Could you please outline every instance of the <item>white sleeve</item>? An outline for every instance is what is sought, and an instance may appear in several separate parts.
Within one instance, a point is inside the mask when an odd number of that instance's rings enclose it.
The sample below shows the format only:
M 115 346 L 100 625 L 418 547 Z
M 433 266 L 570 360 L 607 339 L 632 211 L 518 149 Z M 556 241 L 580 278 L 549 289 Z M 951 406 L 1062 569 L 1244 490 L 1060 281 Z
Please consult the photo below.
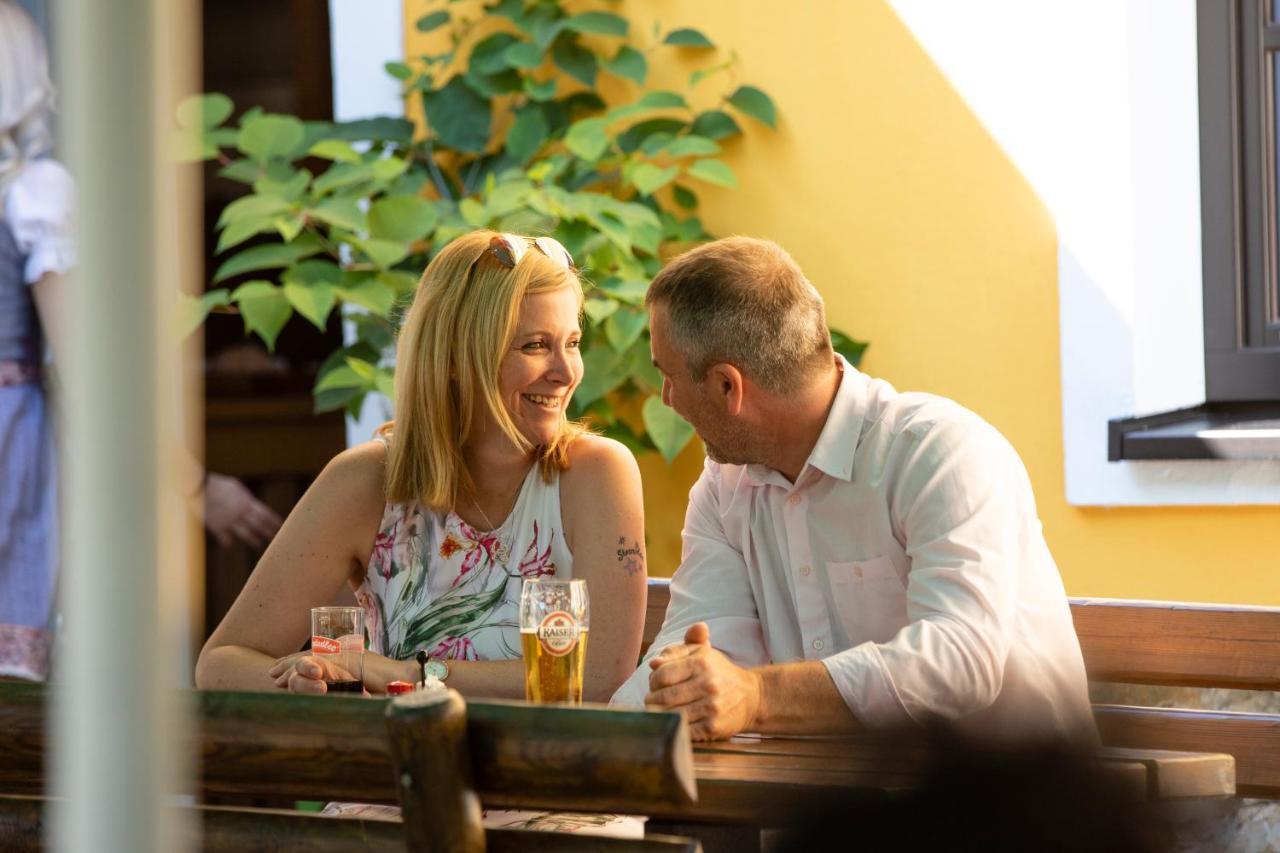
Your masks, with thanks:
M 822 660 L 852 713 L 869 728 L 885 728 L 937 718 L 957 719 L 987 708 L 1000 692 L 1015 625 L 1020 562 L 1025 559 L 1020 543 L 1038 527 L 1029 480 L 1013 448 L 989 426 L 954 421 L 937 425 L 917 442 L 905 444 L 904 477 L 891 498 L 893 513 L 902 526 L 912 564 L 906 592 L 910 623 L 886 643 L 864 643 Z
M 709 462 L 691 491 L 682 538 L 682 557 L 680 566 L 672 578 L 669 603 L 662 627 L 635 673 L 620 687 L 611 700 L 612 705 L 639 707 L 649 690 L 649 660 L 667 646 L 682 643 L 687 629 L 696 622 L 707 622 L 711 645 L 742 666 L 755 666 L 770 662 L 742 552 L 726 538 L 720 514 L 718 473 Z
M 52 160 L 42 159 L 29 164 L 12 183 L 5 197 L 5 217 L 12 230 L 19 249 L 27 256 L 23 279 L 32 285 L 48 272 L 64 273 L 74 267 L 76 262 L 74 231 L 76 196 L 74 181 L 64 166 Z

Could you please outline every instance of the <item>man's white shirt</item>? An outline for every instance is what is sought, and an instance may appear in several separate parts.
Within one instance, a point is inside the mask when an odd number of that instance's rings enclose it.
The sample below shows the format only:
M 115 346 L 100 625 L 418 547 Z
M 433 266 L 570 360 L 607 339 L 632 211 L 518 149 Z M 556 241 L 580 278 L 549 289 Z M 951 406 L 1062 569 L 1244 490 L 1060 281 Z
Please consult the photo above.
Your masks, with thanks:
M 680 568 L 674 575 L 665 623 L 637 672 L 615 693 L 613 704 L 639 706 L 648 690 L 648 660 L 668 645 L 680 643 L 693 622 L 708 622 L 711 644 L 742 666 L 821 660 L 855 718 L 869 729 L 888 729 L 943 718 L 967 733 L 1006 740 L 1058 735 L 1086 741 L 1095 737 L 1083 664 L 1061 579 L 1043 537 L 1028 476 L 1015 451 L 993 427 L 951 400 L 920 393 L 897 393 L 888 383 L 865 376 L 838 357 L 843 376 L 823 430 L 795 484 L 763 465 L 723 465 L 709 460 L 689 496 Z

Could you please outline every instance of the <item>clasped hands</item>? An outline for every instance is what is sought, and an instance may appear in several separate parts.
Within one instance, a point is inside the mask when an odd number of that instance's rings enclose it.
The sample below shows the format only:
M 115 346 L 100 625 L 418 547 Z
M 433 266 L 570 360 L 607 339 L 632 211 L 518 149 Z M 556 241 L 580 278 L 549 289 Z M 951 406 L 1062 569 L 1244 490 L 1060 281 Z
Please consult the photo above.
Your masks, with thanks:
M 681 711 L 689 724 L 692 740 L 699 741 L 725 739 L 755 726 L 762 699 L 762 682 L 757 672 L 738 666 L 710 645 L 709 630 L 705 622 L 697 622 L 687 630 L 683 644 L 668 646 L 650 661 L 650 691 L 645 698 L 645 706 Z

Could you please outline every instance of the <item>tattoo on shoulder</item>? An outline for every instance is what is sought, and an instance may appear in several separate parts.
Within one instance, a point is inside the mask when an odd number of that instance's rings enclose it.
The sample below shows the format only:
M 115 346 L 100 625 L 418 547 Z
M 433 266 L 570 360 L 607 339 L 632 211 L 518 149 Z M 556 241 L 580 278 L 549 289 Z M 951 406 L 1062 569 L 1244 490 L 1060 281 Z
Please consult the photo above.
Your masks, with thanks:
M 643 571 L 644 565 L 642 551 L 638 540 L 634 540 L 631 546 L 627 547 L 627 541 L 625 537 L 619 537 L 616 553 L 619 563 L 629 576 L 633 576 Z

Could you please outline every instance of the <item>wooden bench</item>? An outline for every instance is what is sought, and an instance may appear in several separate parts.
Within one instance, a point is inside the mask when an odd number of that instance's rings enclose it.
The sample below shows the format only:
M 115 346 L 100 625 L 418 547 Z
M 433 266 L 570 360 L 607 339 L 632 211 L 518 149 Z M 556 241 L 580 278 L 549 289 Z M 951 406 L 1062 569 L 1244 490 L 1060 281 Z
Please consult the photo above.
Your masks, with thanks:
M 679 811 L 697 800 L 688 731 L 680 714 L 508 703 L 465 703 L 451 690 L 444 701 L 433 704 L 266 693 L 199 692 L 190 695 L 198 721 L 194 748 L 200 756 L 198 795 L 263 799 L 284 804 L 296 799 L 401 804 L 404 822 L 325 817 L 283 809 L 209 808 L 199 809 L 200 845 L 206 851 L 265 849 L 283 851 L 370 850 L 549 851 L 606 850 L 663 853 L 698 850 L 695 840 L 654 836 L 638 840 L 591 837 L 561 833 L 480 829 L 480 806 L 644 814 L 653 808 Z M 43 817 L 46 705 L 45 685 L 0 681 L 0 850 L 39 849 Z
M 1090 681 L 1174 686 L 1209 687 L 1280 691 L 1280 608 L 1269 608 L 1102 599 L 1071 599 L 1070 605 Z M 1175 782 L 1171 763 L 1161 767 L 1160 750 L 1184 753 L 1227 753 L 1235 758 L 1236 791 L 1239 796 L 1280 799 L 1280 714 L 1256 713 L 1095 704 L 1095 716 L 1109 757 L 1135 759 L 1149 763 L 1157 795 L 1176 796 L 1184 784 L 1196 785 L 1194 772 Z M 659 632 L 669 601 L 669 580 L 650 578 L 643 647 L 647 649 Z M 1178 772 L 1186 774 L 1185 763 Z

